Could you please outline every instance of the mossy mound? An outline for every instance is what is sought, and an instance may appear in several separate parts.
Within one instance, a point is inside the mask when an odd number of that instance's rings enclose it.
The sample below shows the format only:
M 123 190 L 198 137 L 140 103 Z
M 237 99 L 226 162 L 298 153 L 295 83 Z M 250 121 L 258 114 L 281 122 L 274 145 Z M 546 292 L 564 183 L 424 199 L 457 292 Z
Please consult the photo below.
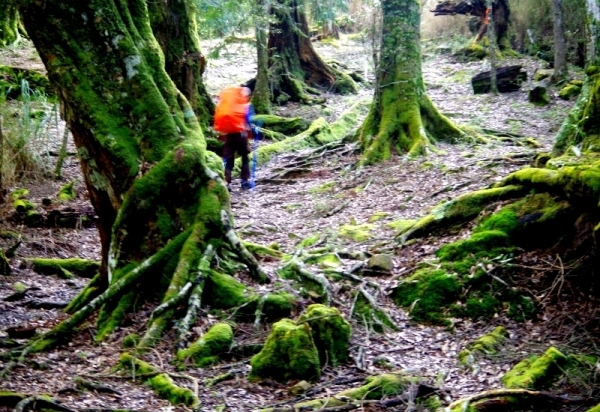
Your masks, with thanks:
M 363 242 L 369 240 L 373 235 L 369 232 L 376 227 L 372 224 L 367 223 L 359 225 L 355 224 L 342 225 L 339 230 L 340 237 L 357 242 Z
M 503 250 L 509 246 L 509 238 L 507 234 L 499 230 L 488 230 L 475 233 L 467 239 L 461 240 L 444 246 L 435 253 L 442 261 L 452 261 L 461 260 L 470 255 L 490 254 L 491 250 Z
M 310 327 L 305 324 L 298 324 L 288 319 L 284 319 L 273 324 L 271 332 L 261 352 L 253 357 L 251 361 L 252 370 L 249 375 L 250 380 L 272 379 L 278 381 L 285 382 L 293 379 L 298 380 L 316 381 L 320 377 L 321 371 L 318 351 L 311 336 Z
M 528 98 L 529 102 L 539 106 L 544 106 L 550 103 L 551 99 L 546 86 L 540 85 L 535 85 L 528 93 Z
M 272 115 L 255 115 L 252 120 L 256 124 L 260 127 L 267 129 L 274 132 L 286 135 L 295 135 L 302 132 L 307 129 L 309 125 L 300 117 L 288 118 Z
M 554 73 L 554 69 L 536 69 L 533 76 L 533 81 L 538 82 L 551 77 Z
M 308 307 L 305 314 L 301 315 L 298 320 L 298 323 L 305 322 L 310 326 L 312 337 L 319 353 L 319 358 L 322 366 L 329 364 L 332 366 L 336 366 L 347 361 L 349 357 L 348 347 L 351 331 L 351 327 L 338 309 L 318 304 L 313 304 Z
M 561 375 L 563 369 L 567 363 L 567 357 L 554 347 L 550 347 L 545 353 L 540 356 L 533 356 L 520 362 L 504 375 L 501 379 L 506 388 L 542 389 L 547 388 Z
M 203 295 L 203 299 L 212 309 L 228 309 L 237 307 L 247 302 L 248 296 L 245 285 L 232 276 L 214 271 L 211 271 L 210 275 L 207 279 Z
M 482 336 L 469 344 L 467 346 L 464 350 L 460 352 L 458 356 L 461 363 L 465 365 L 473 363 L 474 359 L 477 354 L 486 355 L 493 355 L 497 353 L 499 347 L 505 340 L 508 335 L 508 333 L 504 327 L 498 326 L 491 332 Z
M 233 331 L 230 325 L 225 323 L 219 323 L 212 326 L 200 339 L 195 342 L 188 348 L 177 352 L 177 357 L 180 362 L 186 359 L 192 359 L 196 366 L 203 367 L 209 366 L 219 361 L 219 355 L 228 351 L 233 343 Z
M 58 199 L 62 201 L 70 201 L 75 199 L 76 198 L 76 194 L 74 188 L 74 181 L 71 181 L 61 187 L 57 195 Z
M 580 94 L 582 89 L 582 85 L 581 82 L 577 82 L 573 81 L 568 84 L 559 91 L 558 94 L 559 97 L 564 100 L 570 100 L 576 97 Z
M 43 258 L 35 258 L 33 259 L 29 259 L 33 266 L 33 270 L 39 273 L 47 275 L 56 275 L 63 276 L 65 271 L 86 278 L 92 278 L 97 274 L 101 264 L 99 262 L 86 259 L 76 258 L 61 259 Z

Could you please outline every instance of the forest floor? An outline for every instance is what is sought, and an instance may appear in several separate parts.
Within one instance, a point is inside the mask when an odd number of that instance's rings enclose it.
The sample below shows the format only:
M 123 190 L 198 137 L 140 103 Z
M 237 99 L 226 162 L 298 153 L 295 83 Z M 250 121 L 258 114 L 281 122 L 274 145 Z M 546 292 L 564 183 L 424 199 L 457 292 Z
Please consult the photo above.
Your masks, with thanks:
M 551 151 L 553 139 L 572 102 L 562 101 L 552 89 L 552 102 L 543 108 L 528 103 L 527 92 L 530 81 L 518 92 L 498 95 L 473 95 L 469 78 L 481 70 L 481 63 L 459 63 L 449 54 L 440 53 L 447 48 L 425 43 L 423 72 L 429 95 L 442 112 L 461 125 L 506 132 L 511 136 L 485 145 L 436 143 L 438 152 L 413 160 L 400 155 L 387 162 L 359 169 L 355 167 L 359 154 L 351 143 L 346 150 L 323 155 L 318 163 L 283 185 L 260 184 L 295 161 L 299 153 L 283 155 L 258 168 L 256 189 L 242 192 L 235 184 L 231 198 L 237 232 L 243 239 L 266 245 L 276 242 L 284 253 L 293 253 L 300 241 L 314 235 L 340 250 L 393 253 L 394 268 L 390 276 L 370 279 L 380 285 L 379 301 L 389 312 L 401 330 L 377 334 L 350 318 L 353 329 L 351 344 L 352 361 L 343 367 L 327 368 L 306 398 L 326 397 L 350 386 L 350 380 L 390 370 L 406 370 L 446 389 L 446 402 L 501 386 L 500 377 L 519 360 L 555 346 L 567 353 L 600 354 L 600 303 L 566 283 L 557 290 L 537 290 L 538 295 L 551 295 L 535 320 L 519 323 L 500 314 L 484 321 L 453 319 L 451 328 L 418 324 L 410 320 L 406 311 L 393 305 L 385 293 L 421 260 L 430 257 L 441 244 L 469 234 L 470 226 L 443 237 L 426 237 L 406 246 L 399 245 L 389 224 L 400 219 L 417 219 L 438 203 L 466 192 L 487 187 L 512 172 L 531 163 L 537 153 Z M 157 397 L 150 389 L 112 371 L 122 350 L 119 342 L 126 335 L 140 328 L 147 312 L 132 317 L 105 342 L 93 344 L 94 323 L 86 324 L 68 345 L 30 357 L 27 364 L 16 367 L 0 388 L 30 394 L 51 394 L 65 406 L 77 410 L 105 410 L 122 408 L 151 411 L 184 411 Z M 36 274 L 26 259 L 32 257 L 79 257 L 99 259 L 99 243 L 96 228 L 29 228 L 15 221 L 11 202 L 0 205 L 0 234 L 12 232 L 23 242 L 12 260 L 13 275 L 0 277 L 0 342 L 8 327 L 35 326 L 42 333 L 64 317 L 60 309 L 33 309 L 32 302 L 69 302 L 86 283 L 87 279 L 63 279 Z M 251 383 L 245 378 L 250 368 L 247 358 L 205 369 L 190 368 L 174 380 L 187 387 L 198 381 L 202 411 L 255 411 L 270 404 L 287 405 L 302 399 L 288 395 L 289 386 L 273 382 Z M 222 87 L 251 79 L 256 62 L 246 46 L 230 46 L 209 62 L 204 81 L 214 97 Z M 76 156 L 70 156 L 65 163 L 62 181 L 42 177 L 20 182 L 15 187 L 28 187 L 32 202 L 56 195 L 60 186 L 74 179 L 78 198 L 69 205 L 78 210 L 90 207 Z M 477 372 L 460 367 L 456 357 L 466 344 L 502 324 L 511 335 L 497 355 L 479 360 Z M 324 105 L 310 107 L 290 105 L 278 108 L 276 114 L 333 121 L 358 99 L 371 97 L 372 85 L 362 85 L 359 97 L 328 95 Z M 373 81 L 368 48 L 360 42 L 343 40 L 333 44 L 314 44 L 321 55 L 344 63 Z M 33 49 L 29 47 L 0 51 L 0 64 L 43 69 Z M 559 264 L 555 256 L 528 256 L 529 264 L 541 269 L 529 272 L 543 284 L 552 283 Z M 171 364 L 173 339 L 170 333 L 157 348 L 146 356 L 148 361 L 176 375 Z M 269 330 L 268 325 L 257 329 L 241 323 L 236 326 L 235 343 L 263 342 Z M 57 149 L 65 125 L 60 123 L 47 125 L 47 139 L 40 145 L 41 155 Z M 360 243 L 340 236 L 340 226 L 370 224 L 370 238 Z M 333 301 L 347 316 L 351 303 L 348 284 L 339 284 Z M 76 376 L 102 383 L 116 392 L 82 391 L 72 380 Z M 594 389 L 564 381 L 558 391 L 584 396 L 594 393 Z M 501 62 L 522 65 L 530 78 L 542 62 L 524 58 Z M 218 320 L 206 311 L 193 332 L 200 334 Z M 208 388 L 205 381 L 229 371 L 228 379 Z M 21 287 L 29 290 L 21 301 L 5 300 Z M 3 251 L 16 241 L 10 234 L 0 241 Z M 274 273 L 280 262 L 264 261 L 265 271 Z M 54 169 L 55 157 L 45 156 L 47 172 Z M 539 145 L 527 144 L 525 137 L 534 137 Z M 215 43 L 205 44 L 205 51 L 215 47 Z M 373 405 L 363 410 L 380 410 Z M 76 152 L 71 142 L 69 152 Z

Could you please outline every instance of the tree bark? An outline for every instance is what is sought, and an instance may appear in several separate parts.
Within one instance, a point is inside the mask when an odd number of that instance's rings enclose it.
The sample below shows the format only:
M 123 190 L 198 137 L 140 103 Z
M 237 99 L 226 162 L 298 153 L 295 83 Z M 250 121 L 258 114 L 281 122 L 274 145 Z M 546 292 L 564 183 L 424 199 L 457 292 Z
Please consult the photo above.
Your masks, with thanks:
M 257 72 L 255 89 L 252 98 L 252 103 L 257 114 L 270 114 L 271 110 L 270 106 L 271 94 L 269 86 L 269 75 L 268 71 L 269 59 L 267 44 L 268 40 L 268 35 L 266 30 L 268 23 L 266 18 L 270 13 L 270 0 L 256 0 L 256 4 L 258 13 L 255 17 L 255 26 L 257 46 Z
M 202 77 L 205 67 L 206 61 L 200 49 L 195 13 L 195 7 L 186 1 L 171 0 L 147 2 L 152 30 L 165 56 L 165 69 L 177 87 L 184 95 L 191 105 L 205 133 L 211 128 L 215 106 L 206 89 Z
M 32 343 L 27 351 L 40 350 L 52 345 L 100 307 L 98 337 L 105 337 L 133 307 L 135 302 L 157 297 L 168 302 L 196 275 L 198 265 L 209 244 L 217 251 L 237 254 L 237 258 L 251 268 L 251 276 L 260 281 L 267 281 L 255 262 L 240 244 L 232 230 L 228 192 L 222 178 L 222 161 L 207 149 L 201 127 L 189 103 L 164 70 L 164 57 L 152 31 L 146 2 L 142 0 L 105 0 L 84 3 L 78 0 L 36 2 L 25 0 L 20 5 L 25 26 L 46 67 L 49 78 L 64 106 L 65 118 L 74 137 L 90 198 L 98 216 L 102 251 L 101 276 L 92 281 L 90 292 L 69 308 L 76 312 L 64 322 Z M 168 324 L 170 318 L 166 315 L 147 327 L 153 334 L 143 341 L 145 345 L 153 344 Z
M 567 48 L 564 27 L 563 10 L 562 8 L 563 0 L 552 0 L 554 20 L 553 26 L 554 28 L 554 71 L 551 80 L 554 84 L 566 78 L 567 74 L 567 67 L 566 52 Z
M 0 47 L 5 47 L 17 43 L 20 39 L 18 27 L 19 25 L 19 17 L 17 8 L 13 0 L 0 0 Z
M 493 0 L 487 0 L 488 14 L 488 26 L 487 30 L 489 45 L 490 73 L 490 77 L 491 93 L 496 96 L 498 93 L 497 70 L 496 65 L 496 48 L 497 50 L 495 31 L 494 11 Z
M 437 110 L 426 94 L 422 76 L 420 41 L 420 8 L 417 0 L 383 0 L 382 4 L 383 16 L 383 27 L 381 39 L 380 56 L 374 99 L 369 113 L 358 133 L 358 137 L 364 151 L 362 163 L 371 163 L 388 159 L 393 151 L 417 154 L 426 151 L 430 144 L 430 138 L 453 140 L 461 137 L 465 134 Z
M 270 74 L 273 84 L 274 96 L 277 100 L 278 95 L 286 95 L 293 101 L 312 102 L 312 98 L 306 94 L 306 91 L 315 94 L 315 90 L 306 89 L 306 86 L 328 89 L 342 93 L 354 92 L 357 88 L 353 81 L 327 65 L 315 51 L 310 41 L 308 24 L 304 10 L 298 0 L 279 0 L 277 6 L 272 7 L 272 12 L 276 22 L 270 25 L 268 45 Z

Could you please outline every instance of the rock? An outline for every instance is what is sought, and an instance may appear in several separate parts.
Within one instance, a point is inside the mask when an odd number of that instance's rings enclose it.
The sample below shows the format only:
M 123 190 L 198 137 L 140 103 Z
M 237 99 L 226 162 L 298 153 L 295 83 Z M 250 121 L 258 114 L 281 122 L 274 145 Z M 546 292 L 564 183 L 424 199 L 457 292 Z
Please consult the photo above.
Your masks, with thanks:
M 581 82 L 579 81 L 572 81 L 563 88 L 560 90 L 558 94 L 561 99 L 566 100 L 570 100 L 573 98 L 578 96 L 581 91 Z
M 368 269 L 371 270 L 376 271 L 391 272 L 394 267 L 394 263 L 391 255 L 387 254 L 375 254 L 369 259 L 368 264 Z
M 531 103 L 542 106 L 550 103 L 550 97 L 546 85 L 538 84 L 533 87 L 528 93 L 528 98 Z
M 567 363 L 567 357 L 560 352 L 555 347 L 550 347 L 545 353 L 540 356 L 532 356 L 520 362 L 504 375 L 501 379 L 506 388 L 542 389 L 546 388 L 562 375 L 563 369 Z
M 533 79 L 534 81 L 538 82 L 545 79 L 549 78 L 554 74 L 554 70 L 552 69 L 538 69 L 534 72 Z
M 195 342 L 187 349 L 178 351 L 177 356 L 180 361 L 191 358 L 198 367 L 207 367 L 219 361 L 219 356 L 223 353 L 227 352 L 233 343 L 233 332 L 231 326 L 225 323 L 219 323 L 214 325 L 199 339 Z

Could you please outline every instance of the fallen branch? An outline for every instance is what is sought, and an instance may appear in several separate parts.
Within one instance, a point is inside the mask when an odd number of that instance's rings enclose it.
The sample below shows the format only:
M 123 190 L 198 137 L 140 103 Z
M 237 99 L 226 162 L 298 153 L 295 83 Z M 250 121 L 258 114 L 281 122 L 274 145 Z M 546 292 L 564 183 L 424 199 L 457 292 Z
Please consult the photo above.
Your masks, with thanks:
M 506 408 L 509 403 L 514 406 L 515 400 L 510 398 L 523 398 L 520 400 L 524 402 L 531 401 L 538 402 L 548 407 L 548 405 L 578 405 L 586 403 L 588 399 L 580 398 L 567 398 L 560 395 L 556 395 L 548 392 L 527 390 L 528 389 L 499 389 L 495 390 L 485 391 L 469 397 L 455 401 L 444 410 L 451 411 L 462 406 L 463 411 L 466 409 L 476 411 L 487 411 L 492 405 L 496 406 L 497 410 L 507 410 L 501 408 Z M 525 409 L 536 409 L 528 405 Z M 498 398 L 506 398 L 503 400 Z M 499 400 L 502 404 L 498 404 Z

